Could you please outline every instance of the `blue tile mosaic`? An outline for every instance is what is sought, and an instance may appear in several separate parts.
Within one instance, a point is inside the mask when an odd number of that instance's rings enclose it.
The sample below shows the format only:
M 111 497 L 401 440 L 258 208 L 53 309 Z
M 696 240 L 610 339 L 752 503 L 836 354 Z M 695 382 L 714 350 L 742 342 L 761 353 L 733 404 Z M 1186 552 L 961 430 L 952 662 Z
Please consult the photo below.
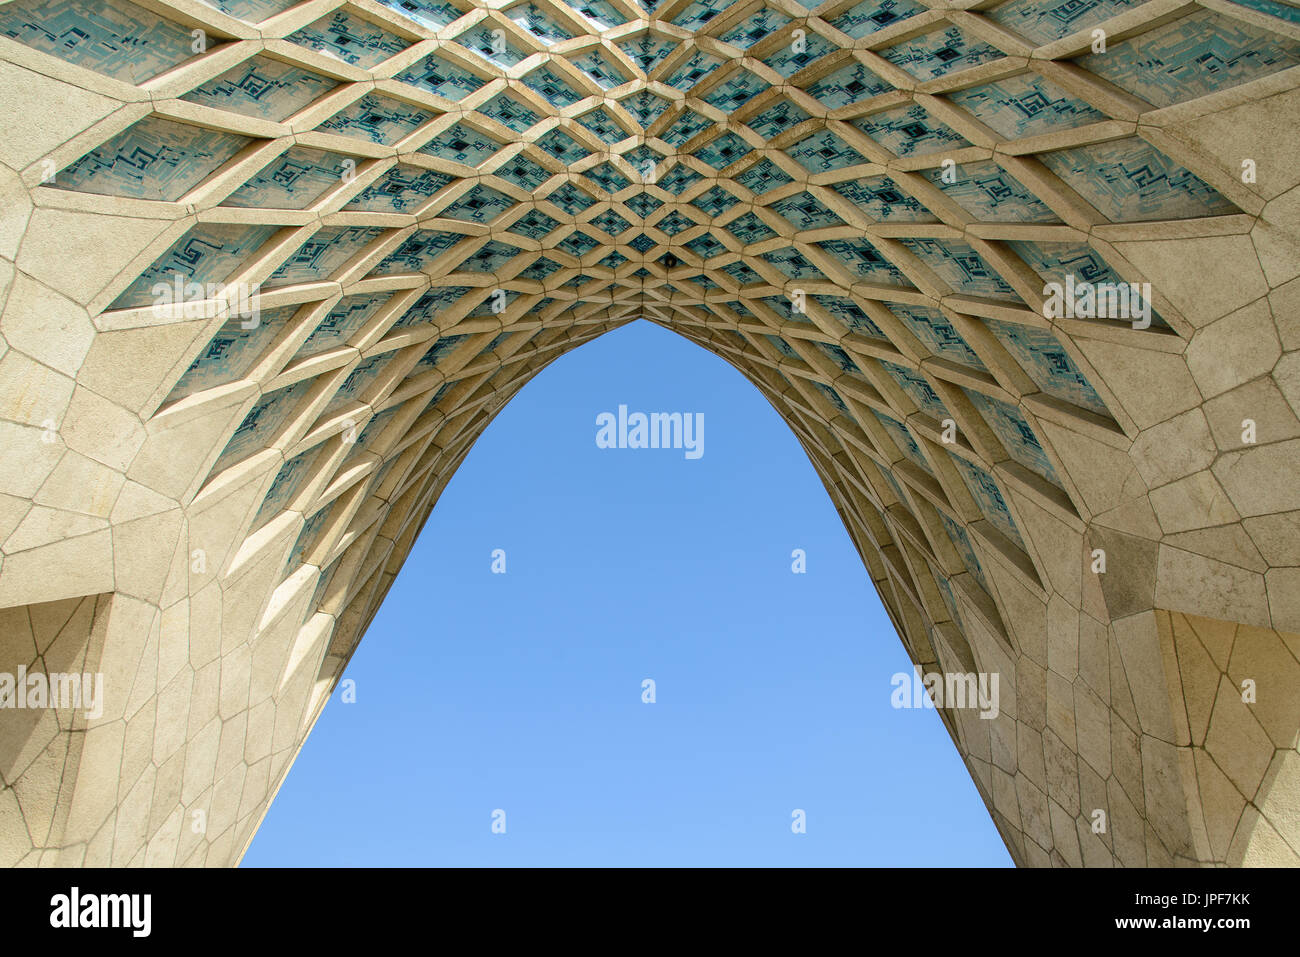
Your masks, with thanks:
M 456 123 L 421 147 L 418 152 L 476 167 L 500 149 L 501 145 L 484 134 L 462 123 Z
M 434 53 L 397 74 L 395 79 L 453 101 L 458 101 L 479 89 L 485 84 L 484 80 L 466 70 L 452 64 Z
M 1024 550 L 1025 546 L 1004 498 L 996 481 L 987 471 L 950 452 L 949 455 L 981 511 L 990 523 L 1020 549 Z
M 630 181 L 624 176 L 608 161 L 581 174 L 608 192 L 615 193 L 631 185 Z
M 873 412 L 901 452 L 911 461 L 926 472 L 933 474 L 932 468 L 922 452 L 918 444 L 904 423 L 897 420 L 892 417 L 873 409 Z
M 671 237 L 698 224 L 693 220 L 674 210 L 654 224 L 656 228 Z
M 475 186 L 461 197 L 438 213 L 440 217 L 470 222 L 488 223 L 515 205 L 515 200 L 493 189 L 480 184 Z
M 884 360 L 879 360 L 883 369 L 915 403 L 919 410 L 941 420 L 951 415 L 942 400 L 922 373 L 907 368 Z
M 747 49 L 765 37 L 791 22 L 790 18 L 783 13 L 764 6 L 731 28 L 720 37 L 722 41 L 743 49 Z
M 53 182 L 56 187 L 73 191 L 163 201 L 178 201 L 252 141 L 246 137 L 176 122 L 156 116 L 148 116 L 111 138 L 59 172 Z
M 959 164 L 952 171 L 956 181 L 946 183 L 943 168 L 936 168 L 924 171 L 923 175 L 941 191 L 963 209 L 982 222 L 1043 223 L 1059 223 L 1060 219 L 1046 204 L 1008 172 L 992 161 Z
M 719 216 L 736 205 L 740 201 L 735 195 L 719 186 L 715 186 L 692 202 L 691 205 L 713 218 Z
M 564 267 L 546 257 L 540 257 L 518 274 L 520 278 L 542 282 L 549 276 Z
M 520 154 L 500 166 L 494 171 L 494 175 L 527 191 L 531 192 L 550 178 L 551 174 L 544 168 Z
M 930 116 L 921 105 L 914 105 L 888 110 L 852 121 L 852 125 L 891 152 L 901 157 L 926 155 L 941 149 L 956 149 L 970 144 L 967 140 Z
M 514 98 L 505 93 L 501 93 L 478 108 L 479 113 L 519 133 L 524 132 L 540 121 L 540 116 Z
M 139 6 L 120 0 L 18 0 L 0 7 L 0 34 L 41 52 L 128 83 L 140 84 L 192 57 L 190 30 Z
M 507 227 L 507 231 L 538 241 L 551 232 L 559 225 L 558 221 L 534 208 Z
M 985 370 L 985 365 L 957 330 L 939 310 L 923 306 L 886 302 L 885 306 L 925 345 L 935 354 L 978 370 Z
M 901 191 L 889 176 L 879 175 L 834 184 L 830 187 L 874 221 L 924 223 L 938 221 L 922 204 L 911 196 Z
M 573 34 L 554 19 L 547 11 L 533 3 L 522 3 L 508 9 L 505 14 L 512 22 L 544 44 L 548 46 L 574 38 Z
M 523 83 L 552 105 L 561 109 L 583 100 L 585 96 L 576 90 L 556 72 L 547 67 L 542 67 L 532 71 L 523 78 Z
M 328 191 L 342 185 L 345 174 L 356 168 L 356 158 L 324 151 L 295 146 L 282 154 L 223 201 L 222 205 L 243 208 L 288 209 L 301 210 L 311 205 Z
M 838 321 L 854 333 L 884 341 L 888 341 L 883 332 L 858 304 L 848 297 L 818 296 L 815 300 Z
M 736 0 L 693 0 L 682 12 L 673 18 L 671 22 L 688 30 L 698 30 L 732 4 Z
M 936 510 L 947 533 L 955 549 L 960 556 L 967 569 L 976 579 L 987 592 L 989 587 L 983 570 L 965 530 L 961 525 L 941 511 Z
M 184 95 L 183 100 L 244 115 L 282 122 L 339 85 L 336 81 L 262 55 L 257 55 Z
M 1253 25 L 1204 10 L 1109 47 L 1105 53 L 1085 56 L 1078 61 L 1083 67 L 1159 108 L 1223 90 L 1300 64 L 1300 41 L 1285 39 Z
M 678 164 L 661 177 L 657 185 L 674 195 L 679 195 L 692 184 L 703 178 L 699 173 L 682 164 Z
M 836 17 L 830 20 L 830 24 L 852 38 L 857 39 L 900 22 L 926 10 L 925 6 L 912 0 L 865 0 Z
M 452 23 L 463 15 L 463 11 L 444 0 L 375 0 L 381 5 L 409 19 L 428 30 L 435 31 L 444 26 Z
M 573 59 L 573 64 L 588 76 L 602 89 L 611 89 L 625 83 L 629 80 L 609 56 L 596 49 L 584 55 Z
M 1110 416 L 1103 401 L 1064 349 L 1054 334 L 1046 330 L 988 319 L 984 319 L 985 323 L 1041 390 L 1045 393 L 1101 415 Z
M 778 234 L 768 226 L 753 212 L 748 212 L 727 224 L 725 228 L 743 243 L 747 244 L 760 242 Z
M 383 232 L 380 228 L 327 226 L 318 230 L 265 281 L 264 286 L 269 288 L 328 279 L 336 271 Z
M 573 0 L 570 4 L 576 11 L 600 28 L 608 28 L 626 23 L 628 19 L 623 13 L 606 0 Z
M 508 34 L 490 21 L 484 21 L 456 37 L 456 43 L 496 66 L 507 69 L 521 62 L 532 51 L 524 52 L 508 41 Z
M 956 240 L 930 240 L 902 239 L 901 243 L 917 256 L 957 293 L 1007 301 L 1021 302 L 1020 298 L 998 273 L 990 267 L 969 244 Z
M 230 319 L 213 337 L 204 349 L 194 360 L 168 395 L 166 402 L 170 403 L 203 391 L 243 379 L 281 334 L 299 307 L 291 306 L 261 312 L 255 323 L 251 317 Z
M 346 205 L 343 209 L 376 212 L 411 213 L 423 206 L 441 189 L 453 181 L 453 176 L 417 167 L 398 165 L 389 170 Z
M 796 50 L 793 44 L 783 45 L 775 53 L 763 58 L 763 62 L 784 78 L 789 78 L 822 57 L 835 51 L 837 47 L 819 34 L 810 30 L 806 30 L 806 36 L 800 49 Z
M 685 243 L 685 248 L 694 253 L 702 259 L 706 260 L 727 252 L 726 247 L 709 233 L 706 232 L 700 236 Z
M 838 108 L 888 92 L 893 88 L 865 66 L 855 61 L 836 70 L 807 87 L 807 92 L 828 109 Z
M 761 195 L 788 183 L 793 182 L 793 178 L 788 175 L 769 159 L 763 159 L 734 177 L 735 181 L 739 183 L 757 195 Z
M 1016 139 L 1085 125 L 1106 119 L 1105 115 L 1037 74 L 1026 73 L 977 87 L 948 93 L 948 99 L 965 109 L 995 132 L 1007 139 Z
M 394 358 L 394 353 L 385 353 L 362 360 L 347 376 L 321 413 L 322 418 L 328 417 L 355 402 L 363 401 L 365 393 Z
M 990 44 L 968 37 L 959 27 L 950 26 L 945 29 L 922 35 L 877 51 L 883 58 L 900 67 L 919 80 L 924 81 L 971 68 L 1006 57 L 1004 53 Z
M 726 113 L 732 112 L 768 88 L 768 84 L 746 70 L 741 69 L 731 74 L 702 96 L 703 100 L 709 104 Z
M 644 218 L 649 216 L 663 205 L 663 201 L 645 192 L 642 192 L 624 201 L 624 205 L 631 211 Z
M 539 147 L 567 166 L 587 157 L 592 154 L 567 134 L 558 128 L 550 131 L 536 142 Z
M 620 41 L 616 44 L 643 73 L 650 74 L 678 45 L 676 41 L 648 33 L 643 33 L 636 37 Z
M 687 91 L 705 77 L 722 65 L 723 60 L 699 50 L 695 50 L 686 61 L 676 68 L 666 80 L 667 85 L 679 90 Z
M 722 267 L 721 269 L 743 286 L 762 282 L 762 278 L 750 268 L 742 262 L 738 261 Z
M 819 341 L 815 343 L 819 350 L 829 357 L 842 372 L 861 377 L 861 370 L 845 350 L 837 345 Z
M 695 151 L 694 156 L 716 169 L 720 170 L 732 164 L 752 151 L 753 147 L 735 133 L 727 132 Z
M 696 135 L 714 125 L 712 121 L 692 111 L 687 110 L 665 129 L 660 138 L 673 146 L 680 147 Z
M 391 331 L 435 321 L 438 315 L 458 302 L 471 288 L 466 286 L 441 286 L 429 288 L 393 325 Z
M 963 390 L 1004 447 L 1012 459 L 1059 487 L 1061 482 L 1040 442 L 1029 423 L 1016 407 L 973 390 Z
M 342 9 L 337 9 L 321 19 L 290 34 L 286 39 L 290 42 L 332 58 L 365 69 L 375 67 L 408 47 L 410 43 L 373 23 Z
M 393 145 L 407 136 L 434 116 L 431 112 L 404 102 L 370 92 L 319 126 L 320 130 L 364 139 L 383 145 Z
M 808 113 L 788 100 L 784 99 L 769 107 L 747 122 L 747 125 L 765 139 L 770 139 L 808 119 Z
M 590 225 L 597 227 L 612 237 L 616 236 L 632 227 L 629 222 L 612 210 L 608 210 L 589 221 Z
M 609 144 L 615 144 L 627 138 L 629 134 L 619 125 L 607 111 L 601 107 L 577 118 L 577 122 L 586 128 L 603 141 Z
M 420 272 L 464 238 L 461 234 L 432 230 L 418 230 L 405 240 L 377 266 L 372 275 L 383 276 L 411 272 Z
M 391 293 L 345 296 L 333 307 L 299 348 L 293 358 L 294 362 L 318 355 L 347 344 L 391 297 Z
M 186 283 L 210 284 L 224 282 L 278 230 L 273 226 L 250 226 L 227 224 L 200 224 L 193 227 L 164 253 L 119 295 L 110 308 L 119 309 L 142 306 L 155 302 L 154 286 L 158 283 L 173 284 L 178 276 Z
M 809 230 L 832 226 L 843 225 L 843 221 L 808 192 L 804 191 L 774 202 L 769 207 L 800 230 Z
M 299 454 L 284 464 L 277 473 L 252 523 L 251 530 L 256 531 L 287 508 L 291 502 L 306 485 L 313 473 L 311 467 L 321 450 L 320 446 Z
M 549 194 L 546 198 L 570 215 L 575 215 L 595 204 L 595 199 L 572 183 L 566 182 Z
M 259 23 L 296 5 L 301 0 L 200 0 L 207 5 L 229 15 L 250 23 Z
M 487 243 L 457 266 L 459 270 L 490 273 L 495 272 L 509 262 L 520 252 L 520 248 L 494 240 Z
M 1112 222 L 1147 221 L 1221 215 L 1238 212 L 1237 207 L 1198 177 L 1138 137 L 1124 139 L 1042 154 L 1037 158 Z
M 788 277 L 796 279 L 809 278 L 823 278 L 822 272 L 810 262 L 794 247 L 785 247 L 774 251 L 762 254 L 761 258 L 773 266 Z
M 1062 37 L 1088 29 L 1141 4 L 1147 0 L 1012 0 L 987 14 L 991 20 L 1019 33 L 1039 45 L 1044 45 Z
M 784 149 L 787 154 L 811 173 L 825 172 L 865 163 L 866 159 L 829 130 L 822 130 Z
M 631 114 L 642 127 L 647 129 L 672 105 L 667 101 L 646 90 L 642 90 L 620 101 L 621 105 Z
M 859 276 L 871 282 L 908 288 L 915 287 L 897 267 L 885 257 L 866 239 L 825 240 L 818 244 L 820 248 Z
M 267 394 L 257 400 L 236 429 L 223 451 L 213 466 L 211 474 L 215 475 L 273 444 L 276 437 L 284 428 L 314 384 L 314 380 L 305 380 Z
M 558 249 L 572 256 L 579 258 L 601 245 L 597 240 L 581 231 L 575 231 L 565 239 L 556 245 Z
M 1032 243 L 1016 241 L 1007 244 L 1046 281 L 1061 284 L 1064 288 L 1067 282 L 1077 290 L 1085 283 L 1093 285 L 1122 283 L 1121 278 L 1097 251 L 1083 244 L 1073 243 L 1038 242 Z M 1151 318 L 1153 326 L 1168 328 L 1167 322 L 1152 308 Z M 1138 302 L 1146 306 L 1142 299 L 1138 288 Z M 1125 318 L 1123 322 L 1127 324 L 1132 320 Z

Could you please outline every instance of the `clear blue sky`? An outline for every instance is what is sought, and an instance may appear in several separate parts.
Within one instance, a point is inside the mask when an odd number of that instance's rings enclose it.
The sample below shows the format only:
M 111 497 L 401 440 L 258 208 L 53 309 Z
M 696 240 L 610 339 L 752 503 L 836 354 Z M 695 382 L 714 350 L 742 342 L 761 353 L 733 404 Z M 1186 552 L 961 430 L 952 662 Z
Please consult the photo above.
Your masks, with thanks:
M 1010 860 L 950 739 L 934 711 L 892 709 L 890 677 L 911 666 L 831 502 L 794 436 L 759 392 L 723 360 L 658 326 L 638 321 L 567 354 L 529 383 L 488 428 L 448 486 L 344 676 L 356 680 L 357 702 L 343 703 L 336 689 L 245 858 L 245 866 L 821 865 L 1010 866 Z M 689 461 L 680 450 L 597 449 L 596 416 L 621 404 L 633 411 L 704 412 L 704 456 Z M 807 574 L 790 572 L 795 547 L 807 551 Z M 491 552 L 505 549 L 507 574 L 492 574 Z M 806 811 L 807 833 L 791 833 L 793 810 Z M 641 702 L 644 678 L 656 681 L 656 703 Z M 506 834 L 492 834 L 492 814 L 505 810 Z

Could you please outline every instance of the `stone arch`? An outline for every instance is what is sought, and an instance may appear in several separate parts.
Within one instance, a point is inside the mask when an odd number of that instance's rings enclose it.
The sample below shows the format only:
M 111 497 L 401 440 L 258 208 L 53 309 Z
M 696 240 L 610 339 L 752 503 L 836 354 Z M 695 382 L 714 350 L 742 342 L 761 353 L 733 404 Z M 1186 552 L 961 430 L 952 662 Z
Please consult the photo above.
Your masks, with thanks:
M 1002 676 L 999 717 L 940 711 L 1014 859 L 1022 864 L 1294 863 L 1300 632 L 1297 461 L 1295 150 L 1300 109 L 1300 28 L 1282 18 L 1217 0 L 1185 8 L 1097 3 L 1062 28 L 1022 4 L 977 10 L 836 0 L 811 10 L 783 1 L 564 5 L 227 0 L 212 5 L 116 0 L 98 6 L 18 0 L 0 7 L 0 124 L 23 133 L 0 144 L 0 265 L 4 270 L 0 336 L 0 601 L 9 663 L 83 661 L 106 675 L 105 713 L 44 723 L 41 763 L 10 721 L 0 800 L 0 861 L 19 863 L 228 865 L 237 861 L 448 479 L 494 414 L 535 374 L 568 350 L 638 317 L 659 323 L 731 362 L 772 402 L 816 467 L 910 656 L 921 668 L 973 668 Z M 1051 283 L 1132 284 L 1149 324 L 1056 311 Z M 1206 36 L 1216 35 L 1226 67 L 1210 78 L 1190 69 Z M 1167 74 L 1136 68 L 1153 49 L 1170 61 Z M 1095 26 L 1110 29 L 1112 54 L 1091 51 Z

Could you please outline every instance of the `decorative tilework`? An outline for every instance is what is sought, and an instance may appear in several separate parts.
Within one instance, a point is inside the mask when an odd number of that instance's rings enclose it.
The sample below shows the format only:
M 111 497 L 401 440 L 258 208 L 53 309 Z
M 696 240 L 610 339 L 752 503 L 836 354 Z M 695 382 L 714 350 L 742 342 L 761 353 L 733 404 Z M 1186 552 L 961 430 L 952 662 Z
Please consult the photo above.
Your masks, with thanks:
M 620 25 L 627 22 L 627 17 L 606 0 L 575 0 L 570 4 L 579 13 L 600 28 L 607 28 Z
M 453 180 L 453 176 L 417 167 L 398 165 L 388 170 L 383 176 L 344 206 L 344 210 L 357 210 L 379 212 L 410 213 L 426 204 L 431 197 Z
M 989 587 L 983 570 L 965 530 L 961 525 L 941 511 L 936 510 L 947 533 L 952 543 L 968 570 L 987 592 Z
M 476 167 L 501 148 L 497 142 L 476 130 L 462 123 L 456 123 L 420 148 L 418 152 Z
M 1061 482 L 1040 442 L 1029 423 L 1016 407 L 973 390 L 963 389 L 966 394 L 1012 458 L 1059 487 Z
M 985 319 L 986 324 L 1043 392 L 1101 415 L 1110 416 L 1105 404 L 1053 334 L 1046 330 Z
M 518 155 L 497 168 L 494 172 L 496 176 L 525 190 L 531 192 L 549 179 L 551 175 L 546 169 L 528 159 L 522 155 Z
M 855 61 L 836 70 L 808 87 L 807 92 L 828 109 L 841 107 L 888 92 L 892 87 L 863 65 Z
M 756 272 L 742 262 L 738 261 L 722 267 L 722 270 L 732 277 L 742 286 L 759 283 L 763 280 Z
M 959 27 L 950 26 L 945 29 L 916 37 L 878 51 L 880 55 L 922 81 L 964 70 L 1003 58 L 1005 54 L 989 44 L 969 38 Z
M 503 68 L 509 68 L 521 62 L 527 55 L 508 41 L 508 34 L 490 21 L 483 21 L 478 25 L 469 29 L 456 38 L 456 43 L 471 51 L 485 60 Z
M 924 240 L 904 239 L 899 241 L 916 255 L 956 292 L 969 295 L 1019 302 L 1019 298 L 1011 287 L 983 259 L 969 244 L 956 240 Z
M 377 266 L 372 275 L 379 276 L 410 272 L 419 272 L 464 238 L 461 234 L 431 230 L 418 230 L 405 240 Z
M 685 110 L 661 135 L 661 139 L 676 147 L 680 147 L 697 134 L 713 125 L 713 121 L 690 110 Z
M 716 169 L 722 169 L 730 165 L 749 153 L 753 148 L 745 141 L 734 133 L 727 132 L 695 151 L 694 156 Z
M 371 227 L 324 227 L 318 230 L 269 277 L 264 284 L 268 288 L 327 279 L 357 253 L 382 233 L 382 229 Z
M 950 452 L 949 455 L 981 511 L 991 524 L 1014 544 L 1024 551 L 1025 546 L 1004 498 L 996 481 L 987 471 Z
M 780 47 L 775 53 L 763 58 L 763 62 L 784 78 L 789 78 L 815 61 L 836 50 L 836 46 L 816 32 L 806 29 L 806 35 L 802 49 L 796 51 L 792 43 Z
M 322 418 L 328 417 L 355 402 L 361 401 L 365 392 L 375 381 L 394 357 L 392 352 L 373 356 L 360 362 L 347 376 L 321 413 Z
M 557 245 L 557 249 L 579 258 L 600 245 L 598 241 L 582 231 L 575 231 Z
M 430 288 L 392 325 L 390 332 L 415 325 L 434 321 L 438 315 L 458 302 L 471 288 L 466 286 L 444 286 Z
M 670 106 L 669 102 L 646 90 L 642 90 L 620 101 L 622 106 L 630 113 L 643 128 L 649 128 Z
M 828 22 L 855 40 L 925 11 L 926 7 L 911 0 L 865 0 Z
M 695 0 L 671 21 L 675 24 L 689 30 L 695 30 L 705 25 L 731 4 L 735 0 Z
M 988 13 L 990 19 L 1017 32 L 1040 46 L 1062 37 L 1085 30 L 1141 4 L 1146 0 L 1012 0 Z
M 626 83 L 628 79 L 609 57 L 598 50 L 594 50 L 582 56 L 574 59 L 572 63 L 590 77 L 601 89 L 611 89 Z
M 676 42 L 650 33 L 645 33 L 633 38 L 620 41 L 617 45 L 643 73 L 650 74 L 677 46 Z
M 599 108 L 577 118 L 577 122 L 589 130 L 604 142 L 611 144 L 618 143 L 629 135 L 603 108 Z
M 340 61 L 363 68 L 374 67 L 407 48 L 411 44 L 401 38 L 343 9 L 336 9 L 325 17 L 289 35 L 288 41 Z
M 689 89 L 722 64 L 723 60 L 696 49 L 687 60 L 675 69 L 665 82 L 673 88 L 684 91 Z
M 229 15 L 250 23 L 259 23 L 294 6 L 299 0 L 202 0 L 205 4 Z
M 1043 154 L 1039 157 L 1045 165 L 1112 221 L 1123 222 L 1176 219 L 1237 213 L 1237 207 L 1198 177 L 1137 136 L 1126 139 L 1101 143 Z
M 319 355 L 344 345 L 360 330 L 391 297 L 390 293 L 345 296 L 333 307 L 299 348 L 292 359 L 297 361 Z
M 215 475 L 273 444 L 276 436 L 284 427 L 314 384 L 313 380 L 308 379 L 280 389 L 266 395 L 257 400 L 236 429 L 223 451 L 213 466 L 211 474 Z
M 791 22 L 789 17 L 782 13 L 767 7 L 763 7 L 724 33 L 719 39 L 742 49 L 747 49 L 765 37 Z
M 607 210 L 591 220 L 590 224 L 600 229 L 612 237 L 616 236 L 630 228 L 631 224 L 612 210 Z
M 252 140 L 242 136 L 175 122 L 156 116 L 149 116 L 127 128 L 58 173 L 53 185 L 72 191 L 164 201 L 178 201 L 234 156 Z
M 931 118 L 922 106 L 914 104 L 885 111 L 852 121 L 852 125 L 891 152 L 901 157 L 927 155 L 941 149 L 953 150 L 969 145 L 968 141 L 940 122 Z
M 515 205 L 515 200 L 495 190 L 480 184 L 475 186 L 464 195 L 440 212 L 438 216 L 464 221 L 486 223 L 491 221 Z
M 958 331 L 938 310 L 929 307 L 887 302 L 885 306 L 903 322 L 905 326 L 933 352 L 937 355 L 979 370 L 985 370 L 984 364 L 962 337 Z
M 436 31 L 442 27 L 451 23 L 463 15 L 462 11 L 444 0 L 375 0 L 381 5 L 409 19 L 431 31 Z
M 699 173 L 683 164 L 676 164 L 668 173 L 661 177 L 657 185 L 675 195 L 679 195 L 693 183 L 703 178 Z
M 542 67 L 532 71 L 523 78 L 523 83 L 556 108 L 564 108 L 582 100 L 584 96 L 576 90 L 556 72 L 547 67 Z
M 608 161 L 582 174 L 587 178 L 608 192 L 615 193 L 631 185 L 630 181 L 624 176 Z
M 709 233 L 707 232 L 685 243 L 685 248 L 696 254 L 702 259 L 706 260 L 726 252 L 726 247 Z
M 538 115 L 509 95 L 501 93 L 478 108 L 479 113 L 519 133 L 525 132 L 541 120 Z
M 889 434 L 891 438 L 902 453 L 911 461 L 926 472 L 933 475 L 933 470 L 924 455 L 919 445 L 905 424 L 885 414 L 873 409 L 873 413 Z
M 243 379 L 279 336 L 297 310 L 297 305 L 262 312 L 255 320 L 251 317 L 231 319 L 223 326 L 191 364 L 168 395 L 166 402 L 171 403 L 191 395 Z
M 260 528 L 285 509 L 292 500 L 305 486 L 312 475 L 311 467 L 322 450 L 319 446 L 299 454 L 284 464 L 277 473 L 252 523 L 252 531 Z
M 1037 135 L 1057 130 L 1074 128 L 1105 119 L 1105 115 L 1037 74 L 1026 73 L 981 86 L 949 93 L 947 97 L 1005 138 L 1012 139 Z
M 845 350 L 836 344 L 817 341 L 816 347 L 830 358 L 841 371 L 861 377 L 861 370 Z
M 520 252 L 520 248 L 494 240 L 488 242 L 459 265 L 457 269 L 474 272 L 494 272 L 506 264 Z
M 834 170 L 865 163 L 866 159 L 829 130 L 822 130 L 785 149 L 788 155 L 810 172 L 817 173 Z
M 915 403 L 920 410 L 938 419 L 948 418 L 950 414 L 942 400 L 923 374 L 884 360 L 879 360 L 882 368 Z
M 737 204 L 740 200 L 730 192 L 719 186 L 715 186 L 690 204 L 712 218 L 719 216 Z
M 726 113 L 732 112 L 754 97 L 768 88 L 768 84 L 744 69 L 733 73 L 703 96 L 704 101 Z
M 770 204 L 770 208 L 801 230 L 809 230 L 831 226 L 843 225 L 842 220 L 809 193 L 805 191 Z
M 900 270 L 886 258 L 866 239 L 850 239 L 846 240 L 832 240 L 819 243 L 820 247 L 850 270 L 868 281 L 909 288 L 913 288 L 912 284 Z
M 955 168 L 956 182 L 945 182 L 942 167 L 924 171 L 925 177 L 967 212 L 983 222 L 1014 222 L 1059 223 L 1059 219 L 1049 207 L 1008 172 L 992 161 L 961 164 Z
M 570 215 L 574 215 L 588 208 L 596 202 L 596 200 L 573 184 L 566 182 L 549 194 L 546 198 Z
M 560 264 L 546 257 L 540 257 L 519 274 L 520 278 L 538 281 L 543 281 L 546 277 L 563 268 Z
M 318 150 L 294 146 L 271 162 L 260 172 L 224 200 L 222 205 L 242 208 L 305 209 L 330 190 L 340 186 L 349 168 L 355 169 L 355 158 Z M 352 159 L 352 168 L 345 164 Z
M 808 113 L 788 100 L 782 99 L 747 122 L 749 127 L 767 140 L 809 118 Z
M 809 278 L 822 278 L 822 272 L 810 262 L 794 247 L 789 246 L 774 251 L 762 254 L 761 258 L 775 267 L 787 276 L 794 279 Z
M 1300 64 L 1300 42 L 1285 39 L 1247 23 L 1204 10 L 1109 47 L 1105 53 L 1085 56 L 1078 63 L 1092 72 L 1160 108 L 1235 86 Z
M 918 201 L 898 188 L 894 181 L 887 176 L 879 175 L 834 184 L 830 187 L 873 220 L 889 222 L 937 222 L 936 218 Z
M 482 87 L 485 81 L 468 71 L 450 63 L 435 53 L 419 61 L 396 75 L 395 79 L 453 101 L 458 101 Z
M 1098 252 L 1083 244 L 1046 242 L 1030 243 L 1017 241 L 1009 243 L 1010 247 L 1046 281 L 1065 285 L 1068 277 L 1073 277 L 1073 284 L 1116 284 L 1122 282 L 1121 277 L 1115 272 Z M 1167 323 L 1153 309 L 1151 316 L 1153 326 L 1168 328 Z M 1131 320 L 1124 319 L 1125 324 Z
M 856 302 L 849 298 L 829 296 L 817 296 L 816 301 L 852 332 L 884 341 L 888 341 L 886 336 Z
M 575 140 L 563 131 L 559 129 L 554 129 L 546 134 L 537 141 L 537 145 L 565 165 L 571 165 L 581 159 L 585 158 L 591 154 Z
M 181 98 L 186 101 L 272 121 L 284 121 L 339 85 L 336 81 L 259 54 L 247 60 L 218 77 L 203 84 Z
M 533 3 L 522 3 L 508 9 L 505 15 L 522 29 L 547 46 L 574 38 L 572 34 L 555 20 L 547 11 Z
M 407 103 L 375 94 L 367 94 L 321 124 L 319 129 L 369 140 L 382 145 L 392 145 L 404 138 L 433 117 L 432 113 Z
M 119 0 L 17 0 L 0 7 L 0 34 L 47 54 L 128 83 L 140 84 L 192 57 L 190 30 L 137 5 Z
M 663 205 L 663 201 L 645 192 L 642 192 L 624 201 L 626 207 L 643 218 L 649 217 L 652 213 Z
M 734 177 L 736 181 L 754 193 L 760 195 L 793 181 L 791 177 L 778 167 L 771 160 L 763 159 Z
M 203 284 L 224 282 L 267 240 L 277 231 L 275 226 L 247 226 L 224 224 L 198 224 L 191 229 L 121 293 L 110 308 L 119 309 L 145 305 L 154 302 L 153 286 L 157 283 L 172 284 L 178 275 L 184 282 Z
M 729 223 L 725 228 L 734 235 L 743 243 L 749 244 L 759 242 L 778 234 L 768 226 L 754 212 L 748 212 Z

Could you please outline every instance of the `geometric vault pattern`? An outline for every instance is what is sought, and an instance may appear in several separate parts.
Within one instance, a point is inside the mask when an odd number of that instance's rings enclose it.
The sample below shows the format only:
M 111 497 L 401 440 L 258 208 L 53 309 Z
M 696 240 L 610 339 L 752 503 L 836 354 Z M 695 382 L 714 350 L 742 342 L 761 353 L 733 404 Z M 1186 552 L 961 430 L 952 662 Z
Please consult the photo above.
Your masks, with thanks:
M 637 317 L 660 323 L 731 361 L 773 402 L 817 467 L 913 660 L 928 669 L 1000 671 L 1013 699 L 996 721 L 940 712 L 1018 864 L 1297 863 L 1298 718 L 1300 505 L 1291 481 L 1297 463 L 1296 170 L 1300 20 L 1289 3 L 1021 0 L 948 5 L 914 0 L 706 0 L 485 3 L 473 0 L 14 1 L 0 5 L 0 54 L 11 91 L 43 106 L 30 140 L 5 147 L 3 249 L 11 286 L 0 347 L 6 458 L 0 598 L 6 669 L 97 661 L 113 696 L 98 723 L 62 713 L 12 733 L 0 766 L 0 862 L 223 865 L 236 862 L 439 494 L 477 435 L 518 388 L 562 353 Z M 1048 284 L 1137 283 L 1151 321 L 1051 313 Z M 1233 703 L 1244 677 L 1260 683 L 1258 704 Z

